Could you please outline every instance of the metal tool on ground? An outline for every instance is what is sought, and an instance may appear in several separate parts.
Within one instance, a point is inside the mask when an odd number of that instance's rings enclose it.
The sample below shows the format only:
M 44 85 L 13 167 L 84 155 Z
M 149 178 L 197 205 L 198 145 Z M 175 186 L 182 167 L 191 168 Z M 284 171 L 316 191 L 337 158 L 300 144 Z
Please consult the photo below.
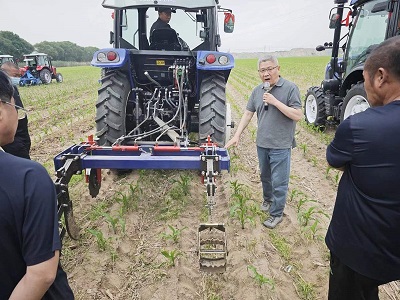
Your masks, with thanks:
M 219 166 L 219 157 L 216 152 L 216 146 L 209 143 L 207 144 L 211 147 L 207 149 L 209 150 L 201 155 L 201 160 L 203 165 L 202 170 L 202 175 L 204 184 L 206 187 L 207 196 L 208 222 L 199 225 L 198 232 L 198 253 L 200 270 L 205 272 L 214 273 L 224 272 L 226 270 L 228 250 L 227 249 L 227 243 L 226 230 L 223 223 L 213 223 L 213 211 L 216 204 L 215 196 L 217 187 L 216 182 L 216 176 L 220 174 L 221 170 Z

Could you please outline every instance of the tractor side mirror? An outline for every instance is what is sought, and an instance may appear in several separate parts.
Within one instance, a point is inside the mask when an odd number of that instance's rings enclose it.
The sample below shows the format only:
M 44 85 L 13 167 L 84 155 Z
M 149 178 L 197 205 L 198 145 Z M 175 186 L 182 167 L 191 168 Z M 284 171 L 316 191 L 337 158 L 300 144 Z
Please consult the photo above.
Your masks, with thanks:
M 335 13 L 331 15 L 330 20 L 329 28 L 332 29 L 334 29 L 340 26 L 341 26 L 341 24 L 340 15 L 336 13 Z
M 232 33 L 234 31 L 235 15 L 230 12 L 225 12 L 224 15 L 225 15 L 224 22 L 224 32 L 227 33 Z

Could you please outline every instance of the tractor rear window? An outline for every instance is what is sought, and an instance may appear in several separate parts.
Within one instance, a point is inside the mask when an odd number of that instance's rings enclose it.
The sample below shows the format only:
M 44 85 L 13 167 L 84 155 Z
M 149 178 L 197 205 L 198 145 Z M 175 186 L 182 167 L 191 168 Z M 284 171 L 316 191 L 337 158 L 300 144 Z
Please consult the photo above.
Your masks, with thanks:
M 145 20 L 146 28 L 140 27 L 140 19 L 139 14 L 144 13 L 136 9 L 125 9 L 122 18 L 120 22 L 122 39 L 127 42 L 137 49 L 145 50 L 150 48 L 151 41 L 150 36 L 150 29 L 153 23 L 157 21 L 158 17 L 158 10 L 157 12 L 153 6 L 147 9 L 145 16 Z M 208 38 L 207 26 L 203 21 L 197 22 L 196 19 L 196 14 L 201 12 L 197 11 L 185 12 L 184 10 L 176 9 L 176 11 L 171 14 L 171 19 L 169 23 L 172 29 L 174 29 L 178 35 L 178 38 L 184 41 L 190 49 L 193 49 L 202 43 L 206 39 Z

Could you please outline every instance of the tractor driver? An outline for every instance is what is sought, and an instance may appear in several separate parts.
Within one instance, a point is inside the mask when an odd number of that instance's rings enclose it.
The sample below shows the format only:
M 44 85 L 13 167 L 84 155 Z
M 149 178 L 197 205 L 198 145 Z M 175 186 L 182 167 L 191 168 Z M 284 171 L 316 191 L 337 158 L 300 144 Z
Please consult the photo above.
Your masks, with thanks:
M 150 32 L 150 36 L 155 29 L 170 28 L 172 27 L 169 24 L 169 23 L 171 19 L 171 15 L 172 11 L 171 8 L 165 7 L 159 7 L 158 9 L 158 13 L 159 17 L 158 18 L 153 24 L 151 27 Z
M 159 7 L 158 9 L 158 13 L 159 17 L 158 18 L 152 25 L 150 31 L 150 41 L 152 41 L 152 35 L 154 30 L 161 29 L 172 29 L 169 23 L 171 19 L 171 15 L 172 13 L 176 13 L 176 11 L 168 7 Z M 178 33 L 176 33 L 180 46 L 185 50 L 189 50 L 189 47 L 187 43 L 181 38 L 180 38 Z

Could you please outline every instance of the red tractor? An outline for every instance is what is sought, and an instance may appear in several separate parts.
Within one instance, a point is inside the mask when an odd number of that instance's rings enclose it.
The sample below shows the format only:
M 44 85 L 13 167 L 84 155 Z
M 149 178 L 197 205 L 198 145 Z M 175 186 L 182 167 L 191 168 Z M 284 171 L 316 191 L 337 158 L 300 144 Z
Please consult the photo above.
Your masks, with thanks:
M 51 83 L 52 79 L 54 79 L 58 82 L 63 82 L 63 76 L 59 73 L 56 72 L 56 68 L 52 66 L 51 58 L 48 55 L 43 53 L 34 52 L 24 56 L 25 67 L 20 68 L 22 77 L 21 75 L 20 85 L 24 85 L 32 83 L 35 79 L 38 84 L 42 83 L 46 84 Z

